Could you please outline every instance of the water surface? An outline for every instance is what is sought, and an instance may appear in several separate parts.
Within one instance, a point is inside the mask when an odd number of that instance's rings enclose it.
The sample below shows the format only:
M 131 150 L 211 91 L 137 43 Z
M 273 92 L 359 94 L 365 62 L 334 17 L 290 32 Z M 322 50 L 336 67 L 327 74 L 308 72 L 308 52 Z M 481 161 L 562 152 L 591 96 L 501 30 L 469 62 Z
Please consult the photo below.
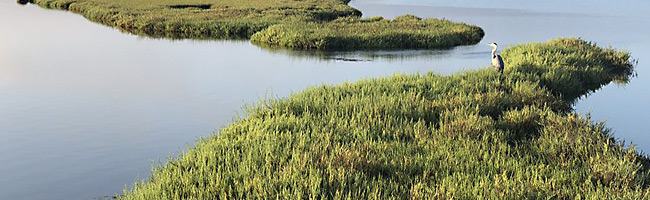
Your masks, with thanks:
M 384 76 L 399 72 L 410 73 L 432 71 L 445 74 L 488 66 L 490 47 L 483 45 L 465 46 L 447 50 L 363 51 L 319 53 L 315 52 L 261 49 L 245 41 L 207 41 L 150 39 L 123 33 L 115 29 L 90 22 L 79 15 L 63 11 L 43 9 L 33 5 L 21 6 L 10 0 L 0 0 L 0 199 L 90 199 L 120 193 L 124 187 L 149 175 L 152 163 L 162 161 L 230 122 L 242 105 L 266 96 L 285 96 L 313 85 L 338 83 L 370 77 Z M 427 17 L 442 17 L 481 26 L 487 32 L 483 42 L 497 42 L 502 46 L 550 39 L 562 36 L 575 36 L 629 51 L 639 60 L 638 77 L 624 87 L 610 85 L 576 104 L 577 111 L 591 111 L 593 119 L 606 121 L 618 138 L 634 142 L 646 152 L 650 151 L 650 141 L 644 134 L 650 130 L 645 124 L 645 113 L 650 113 L 650 108 L 642 103 L 650 101 L 650 95 L 644 87 L 650 83 L 647 77 L 650 54 L 650 16 L 640 8 L 648 8 L 647 2 L 630 0 L 611 2 L 595 0 L 590 4 L 554 0 L 551 4 L 510 0 L 499 3 L 470 0 L 459 1 L 425 0 L 356 0 L 351 3 L 367 16 L 392 17 L 406 13 Z

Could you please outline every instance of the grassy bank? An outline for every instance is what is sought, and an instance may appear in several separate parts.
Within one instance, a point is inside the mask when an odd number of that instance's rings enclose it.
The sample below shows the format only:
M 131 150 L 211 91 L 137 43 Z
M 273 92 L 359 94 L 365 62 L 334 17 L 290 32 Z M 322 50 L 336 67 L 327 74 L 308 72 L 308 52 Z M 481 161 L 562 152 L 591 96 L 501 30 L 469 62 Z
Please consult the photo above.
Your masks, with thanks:
M 149 179 L 126 191 L 122 199 L 200 199 L 297 198 L 407 199 L 452 198 L 467 199 L 578 198 L 601 199 L 646 199 L 650 197 L 650 162 L 632 148 L 627 149 L 613 139 L 607 128 L 570 112 L 571 105 L 575 98 L 593 91 L 613 81 L 625 81 L 633 74 L 628 53 L 602 48 L 578 39 L 559 39 L 548 42 L 520 45 L 504 50 L 502 54 L 508 66 L 503 75 L 489 69 L 471 71 L 450 76 L 442 76 L 430 73 L 425 75 L 395 75 L 333 86 L 325 85 L 311 88 L 283 99 L 270 99 L 249 107 L 246 115 L 214 135 L 200 141 L 177 158 L 156 167 Z
M 253 41 L 258 44 L 304 49 L 333 49 L 400 48 L 442 48 L 477 43 L 484 35 L 483 31 L 478 27 L 441 20 L 415 20 L 411 17 L 404 17 L 394 20 L 382 20 L 376 17 L 374 21 L 360 20 L 361 12 L 347 5 L 348 0 L 278 0 L 251 0 L 247 1 L 227 0 L 144 0 L 133 1 L 119 0 L 33 0 L 29 1 L 19 0 L 19 3 L 31 2 L 43 7 L 68 10 L 81 14 L 92 21 L 112 26 L 131 33 L 154 37 L 211 39 L 226 38 L 237 39 L 250 38 L 253 34 L 258 33 Z M 272 25 L 277 25 L 270 29 L 259 33 Z
M 481 28 L 460 23 L 455 23 L 447 20 L 433 19 L 423 19 L 410 15 L 404 15 L 391 20 L 378 17 L 363 19 L 356 17 L 340 18 L 328 23 L 307 22 L 278 24 L 259 32 L 252 36 L 251 41 L 257 44 L 274 47 L 284 47 L 296 49 L 343 50 L 356 49 L 387 49 L 394 48 L 407 49 L 426 48 L 430 49 L 449 48 L 454 46 L 476 44 L 483 38 L 484 33 Z
M 32 2 L 43 7 L 68 10 L 82 15 L 90 20 L 118 28 L 136 34 L 157 37 L 180 38 L 248 38 L 254 33 L 264 29 L 270 25 L 288 21 L 328 21 L 343 16 L 361 16 L 360 12 L 339 0 L 303 0 L 299 1 L 285 0 L 276 1 L 268 0 L 251 0 L 247 1 L 225 0 L 142 0 L 135 1 L 114 0 L 32 0 Z

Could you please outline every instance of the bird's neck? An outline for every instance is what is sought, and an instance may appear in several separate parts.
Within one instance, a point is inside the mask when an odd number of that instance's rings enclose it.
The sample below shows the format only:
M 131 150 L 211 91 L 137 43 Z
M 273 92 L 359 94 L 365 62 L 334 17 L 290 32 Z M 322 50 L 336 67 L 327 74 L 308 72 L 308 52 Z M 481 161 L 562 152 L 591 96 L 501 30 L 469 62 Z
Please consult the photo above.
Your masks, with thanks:
M 494 47 L 491 53 L 492 53 L 492 57 L 496 57 L 496 54 L 497 48 L 495 45 Z

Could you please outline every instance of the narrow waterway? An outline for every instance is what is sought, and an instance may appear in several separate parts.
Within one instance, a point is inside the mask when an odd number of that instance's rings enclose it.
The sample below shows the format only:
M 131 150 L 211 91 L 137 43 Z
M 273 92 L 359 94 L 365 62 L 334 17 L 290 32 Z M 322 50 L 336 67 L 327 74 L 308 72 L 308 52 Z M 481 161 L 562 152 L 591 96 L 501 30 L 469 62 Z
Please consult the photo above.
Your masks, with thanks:
M 444 74 L 488 66 L 490 47 L 483 45 L 465 46 L 447 50 L 367 51 L 320 53 L 313 52 L 263 49 L 244 41 L 205 41 L 150 39 L 123 33 L 115 29 L 90 22 L 79 15 L 64 11 L 43 9 L 33 5 L 20 6 L 11 0 L 0 0 L 0 199 L 91 199 L 120 193 L 124 187 L 149 175 L 152 164 L 161 162 L 192 144 L 200 137 L 208 135 L 230 122 L 237 115 L 241 106 L 267 96 L 283 97 L 313 85 L 338 83 L 399 73 L 411 73 L 433 71 Z M 650 152 L 650 139 L 644 134 L 650 131 L 644 114 L 650 111 L 643 103 L 650 101 L 650 93 L 643 87 L 650 84 L 647 77 L 650 54 L 650 14 L 641 9 L 650 7 L 646 1 L 625 0 L 614 2 L 598 0 L 582 3 L 557 1 L 550 5 L 537 2 L 503 1 L 508 3 L 491 4 L 476 0 L 452 1 L 355 0 L 350 4 L 369 16 L 392 17 L 403 14 L 412 14 L 424 17 L 442 17 L 481 26 L 487 34 L 482 43 L 497 42 L 503 47 L 514 44 L 546 40 L 563 36 L 577 37 L 629 51 L 639 60 L 638 77 L 626 86 L 610 85 L 579 102 L 575 108 L 581 112 L 590 111 L 595 120 L 606 120 L 618 138 L 633 142 L 646 152 Z

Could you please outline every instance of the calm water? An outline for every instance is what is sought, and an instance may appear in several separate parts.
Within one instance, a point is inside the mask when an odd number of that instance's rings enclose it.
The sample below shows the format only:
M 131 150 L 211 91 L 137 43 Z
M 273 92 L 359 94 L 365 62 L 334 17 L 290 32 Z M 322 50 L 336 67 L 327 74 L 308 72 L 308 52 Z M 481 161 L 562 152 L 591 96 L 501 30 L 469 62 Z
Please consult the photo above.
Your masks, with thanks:
M 124 187 L 149 175 L 152 163 L 162 161 L 230 122 L 242 105 L 266 96 L 286 96 L 311 85 L 338 83 L 402 72 L 408 73 L 432 71 L 447 74 L 489 65 L 489 47 L 484 45 L 466 46 L 444 51 L 371 51 L 336 53 L 319 53 L 279 50 L 271 51 L 254 46 L 245 41 L 223 41 L 161 40 L 138 37 L 90 22 L 75 13 L 42 9 L 33 5 L 19 6 L 12 0 L 0 0 L 0 199 L 90 199 L 120 193 Z M 542 41 L 561 36 L 575 36 L 629 51 L 639 60 L 638 77 L 625 87 L 611 85 L 579 102 L 575 109 L 582 112 L 591 111 L 594 119 L 606 121 L 618 138 L 633 142 L 646 152 L 650 152 L 650 140 L 645 135 L 650 129 L 646 115 L 650 110 L 643 102 L 650 102 L 650 95 L 644 87 L 650 83 L 648 68 L 650 57 L 650 14 L 642 9 L 650 7 L 649 2 L 629 0 L 611 2 L 594 0 L 589 3 L 560 1 L 528 2 L 513 0 L 486 3 L 478 0 L 459 0 L 446 2 L 442 0 L 356 0 L 351 3 L 367 16 L 392 17 L 407 13 L 427 17 L 443 17 L 482 26 L 487 34 L 483 42 L 498 42 L 501 46 L 534 41 Z M 360 60 L 356 62 L 339 61 L 343 58 Z

